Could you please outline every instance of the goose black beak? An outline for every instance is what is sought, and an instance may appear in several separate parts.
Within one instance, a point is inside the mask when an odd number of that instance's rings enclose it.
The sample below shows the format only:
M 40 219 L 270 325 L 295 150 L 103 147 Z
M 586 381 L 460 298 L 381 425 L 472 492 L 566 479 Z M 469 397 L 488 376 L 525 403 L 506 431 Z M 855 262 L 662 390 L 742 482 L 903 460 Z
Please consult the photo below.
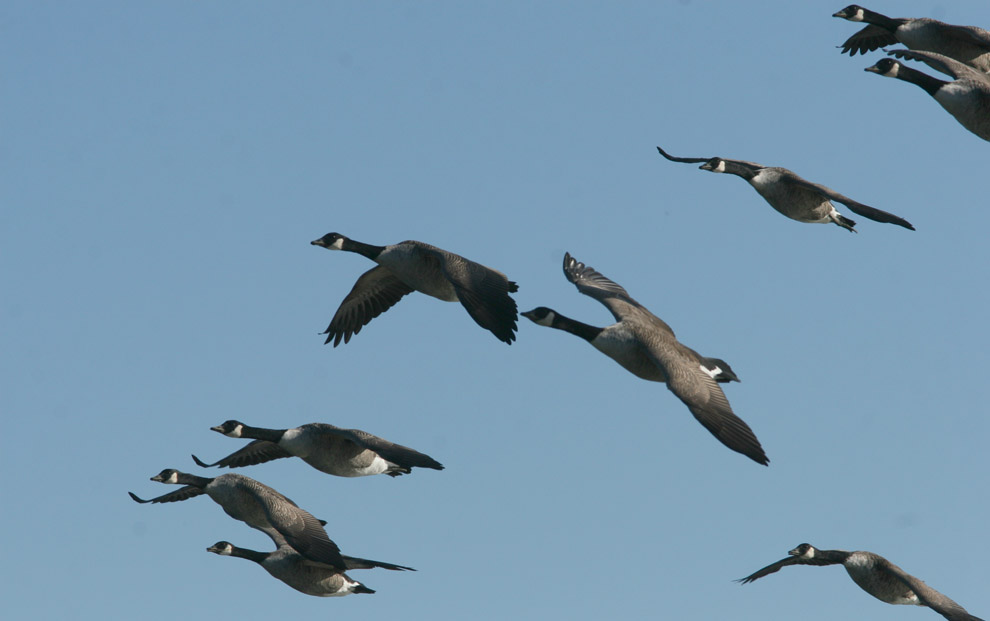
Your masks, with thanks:
M 874 65 L 864 69 L 864 71 L 875 73 L 880 73 L 880 69 L 875 65 Z
M 321 239 L 317 240 L 310 241 L 311 245 L 320 246 L 325 246 Z

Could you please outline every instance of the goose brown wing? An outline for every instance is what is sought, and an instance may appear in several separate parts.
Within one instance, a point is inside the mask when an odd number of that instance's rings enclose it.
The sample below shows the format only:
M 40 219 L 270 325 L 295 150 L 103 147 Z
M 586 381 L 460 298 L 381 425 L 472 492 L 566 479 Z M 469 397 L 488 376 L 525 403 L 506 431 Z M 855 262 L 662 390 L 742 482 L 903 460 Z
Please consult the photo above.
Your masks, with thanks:
M 362 275 L 340 305 L 324 334 L 328 334 L 325 344 L 332 342 L 335 348 L 342 339 L 345 344 L 367 324 L 373 319 L 393 306 L 406 294 L 411 293 L 413 289 L 400 280 L 389 270 L 381 266 L 376 266 Z
M 862 204 L 831 189 L 826 186 L 808 181 L 791 172 L 787 177 L 788 182 L 796 186 L 805 188 L 819 193 L 831 200 L 845 205 L 853 212 L 869 219 L 880 222 L 895 224 L 911 230 L 915 230 L 914 226 L 904 219 L 893 214 Z
M 403 467 L 422 467 L 443 470 L 444 466 L 432 458 L 411 448 L 394 443 L 361 430 L 353 429 L 343 429 L 330 425 L 317 423 L 316 426 L 322 433 L 336 436 L 347 440 L 365 449 L 373 451 L 386 460 Z
M 841 564 L 841 561 L 836 559 L 817 556 L 810 558 L 799 556 L 789 556 L 765 567 L 744 578 L 735 580 L 743 584 L 747 584 L 765 576 L 775 573 L 785 566 L 794 565 L 808 565 L 823 566 L 837 564 Z
M 664 362 L 652 351 L 651 355 L 667 376 L 667 386 L 688 408 L 697 420 L 725 446 L 763 465 L 768 465 L 769 461 L 759 441 L 749 426 L 733 412 L 722 390 L 714 379 L 700 368 L 700 365 L 684 356 L 680 360 Z
M 510 344 L 514 341 L 518 315 L 516 301 L 508 294 L 517 290 L 517 285 L 500 272 L 446 251 L 421 249 L 420 252 L 432 252 L 437 256 L 441 270 L 454 289 L 458 299 L 477 324 L 493 333 L 501 341 Z
M 259 464 L 278 459 L 293 456 L 275 443 L 264 440 L 254 440 L 242 448 L 216 462 L 209 464 L 205 463 L 194 455 L 192 456 L 197 465 L 204 468 L 217 466 L 221 467 L 235 468 Z
M 883 565 L 885 570 L 912 590 L 924 604 L 931 608 L 950 621 L 983 621 L 968 613 L 965 609 L 950 598 L 930 587 L 922 580 L 911 575 L 892 563 L 883 559 Z
M 636 316 L 653 323 L 673 336 L 673 331 L 670 326 L 654 315 L 629 295 L 625 289 L 592 268 L 574 259 L 569 253 L 565 253 L 563 264 L 563 271 L 568 281 L 575 285 L 580 292 L 600 302 L 608 308 L 617 321 Z
M 898 42 L 893 33 L 884 28 L 874 25 L 868 25 L 851 36 L 841 45 L 842 49 L 842 53 L 847 53 L 851 56 L 855 56 L 856 53 L 863 54 L 890 45 L 896 45 Z
M 264 509 L 267 520 L 273 529 L 284 538 L 285 542 L 300 554 L 309 559 L 342 570 L 346 568 L 338 547 L 328 536 L 319 520 L 287 498 L 273 489 L 252 480 L 248 488 Z M 278 543 L 277 539 L 274 535 L 270 536 Z
M 139 503 L 166 503 L 183 501 L 206 493 L 204 489 L 196 486 L 186 486 L 179 489 L 154 498 L 145 500 L 130 492 L 127 492 L 133 500 Z

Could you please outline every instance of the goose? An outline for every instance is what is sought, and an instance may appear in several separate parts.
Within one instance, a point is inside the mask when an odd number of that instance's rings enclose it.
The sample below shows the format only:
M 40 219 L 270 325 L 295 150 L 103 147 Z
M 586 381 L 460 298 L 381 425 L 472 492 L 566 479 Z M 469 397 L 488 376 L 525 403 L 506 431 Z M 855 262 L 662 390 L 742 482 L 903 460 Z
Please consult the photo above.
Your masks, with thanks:
M 745 585 L 789 565 L 843 565 L 851 578 L 860 588 L 879 600 L 891 604 L 927 606 L 951 621 L 983 621 L 969 613 L 954 601 L 928 586 L 921 580 L 909 574 L 880 555 L 866 551 L 820 550 L 806 542 L 789 551 L 790 556 L 765 567 L 750 575 L 737 581 Z
M 869 25 L 856 33 L 842 44 L 842 52 L 854 56 L 857 52 L 862 54 L 890 45 L 900 43 L 913 50 L 933 52 L 949 57 L 984 72 L 990 72 L 990 32 L 979 27 L 951 25 L 930 18 L 891 18 L 854 4 L 834 13 L 833 17 L 842 18 L 852 22 L 864 22 Z
M 508 280 L 503 273 L 426 243 L 411 240 L 385 246 L 377 246 L 354 241 L 338 233 L 329 233 L 310 243 L 331 250 L 343 250 L 360 254 L 379 264 L 361 275 L 350 292 L 343 301 L 323 334 L 327 335 L 325 344 L 332 342 L 335 348 L 342 339 L 345 344 L 373 319 L 393 306 L 406 294 L 417 291 L 444 301 L 459 301 L 478 325 L 490 331 L 500 340 L 510 345 L 515 338 L 517 314 L 516 302 L 508 295 L 518 290 L 517 283 Z
M 757 163 L 718 157 L 704 158 L 686 158 L 671 156 L 658 146 L 659 153 L 670 161 L 686 163 L 703 163 L 700 169 L 718 173 L 730 173 L 743 178 L 776 210 L 789 218 L 805 223 L 833 223 L 853 233 L 856 222 L 839 214 L 832 201 L 842 203 L 855 213 L 875 221 L 896 224 L 911 230 L 916 230 L 909 222 L 893 214 L 857 202 L 823 185 L 808 181 L 789 170 L 781 167 L 768 167 Z
M 210 429 L 232 438 L 249 438 L 255 440 L 243 448 L 212 464 L 206 464 L 193 454 L 193 458 L 200 467 L 218 466 L 234 468 L 258 464 L 281 458 L 297 456 L 314 468 L 328 474 L 344 477 L 359 477 L 385 473 L 392 477 L 410 473 L 413 467 L 423 467 L 443 471 L 443 465 L 425 454 L 357 429 L 344 429 L 325 423 L 312 423 L 289 429 L 271 429 L 252 427 L 235 420 L 229 420 Z
M 751 428 L 734 414 L 717 381 L 739 380 L 729 366 L 719 359 L 705 358 L 678 341 L 669 326 L 636 301 L 619 285 L 565 253 L 563 267 L 565 276 L 580 292 L 597 300 L 611 311 L 618 323 L 601 329 L 568 320 L 546 307 L 539 307 L 522 314 L 539 325 L 557 328 L 577 334 L 639 378 L 655 381 L 662 381 L 688 408 L 697 420 L 724 445 L 763 465 L 769 465 L 769 460 Z
M 270 575 L 296 590 L 305 594 L 320 597 L 334 597 L 343 596 L 353 593 L 375 593 L 375 591 L 352 579 L 341 571 L 308 561 L 291 547 L 285 544 L 281 545 L 273 552 L 262 552 L 238 547 L 226 541 L 221 541 L 206 549 L 207 551 L 222 556 L 242 558 L 253 561 L 266 570 Z
M 954 81 L 944 81 L 902 64 L 890 58 L 885 58 L 864 70 L 886 77 L 896 78 L 920 86 L 965 128 L 982 139 L 990 141 L 990 75 L 979 72 L 960 62 L 939 54 L 904 50 L 890 50 L 888 54 L 901 58 L 921 61 L 940 72 L 953 77 Z
M 274 489 L 246 476 L 230 473 L 213 478 L 200 477 L 169 468 L 152 477 L 152 481 L 185 486 L 175 491 L 146 501 L 129 491 L 130 498 L 139 503 L 166 503 L 183 501 L 206 493 L 231 517 L 267 534 L 277 546 L 288 545 L 309 561 L 317 562 L 338 570 L 359 569 L 377 567 L 393 570 L 414 570 L 408 567 L 358 558 L 342 556 L 336 543 L 329 539 L 322 522 Z

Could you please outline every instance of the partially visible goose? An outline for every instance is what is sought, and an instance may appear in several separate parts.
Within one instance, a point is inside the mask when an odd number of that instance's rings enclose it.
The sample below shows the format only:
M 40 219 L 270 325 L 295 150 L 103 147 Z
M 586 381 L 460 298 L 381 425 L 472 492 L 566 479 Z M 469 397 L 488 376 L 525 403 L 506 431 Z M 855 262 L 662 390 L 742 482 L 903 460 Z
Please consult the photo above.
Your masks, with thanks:
M 317 563 L 313 563 L 304 558 L 288 545 L 280 545 L 276 551 L 267 553 L 239 547 L 222 540 L 206 550 L 218 555 L 242 558 L 253 561 L 262 567 L 272 576 L 296 590 L 309 595 L 320 597 L 332 597 L 343 596 L 353 593 L 375 593 L 375 591 L 352 579 L 342 572 Z
M 411 240 L 385 246 L 376 246 L 355 241 L 337 233 L 329 233 L 311 244 L 329 249 L 356 252 L 379 264 L 362 275 L 340 305 L 325 332 L 327 336 L 325 343 L 333 342 L 335 348 L 343 338 L 345 344 L 370 321 L 393 306 L 406 294 L 417 291 L 444 301 L 459 301 L 478 325 L 490 331 L 500 340 L 510 345 L 515 338 L 517 314 L 516 303 L 508 294 L 518 290 L 516 283 L 508 280 L 503 273 L 431 245 Z
M 205 464 L 194 455 L 193 459 L 202 467 L 220 466 L 233 468 L 258 464 L 281 458 L 296 456 L 318 470 L 333 475 L 345 477 L 358 477 L 385 473 L 393 477 L 409 473 L 414 466 L 442 470 L 444 466 L 425 454 L 357 429 L 342 429 L 329 424 L 313 423 L 289 429 L 271 429 L 252 427 L 235 420 L 229 420 L 211 429 L 231 438 L 250 438 L 256 441 L 212 464 Z
M 863 22 L 869 24 L 842 44 L 842 52 L 854 56 L 857 52 L 861 53 L 900 43 L 913 50 L 933 52 L 956 60 L 984 72 L 990 72 L 990 31 L 973 26 L 952 25 L 928 18 L 892 18 L 853 4 L 832 15 L 853 22 Z
M 680 343 L 669 326 L 636 301 L 619 285 L 565 253 L 563 267 L 566 278 L 582 293 L 599 301 L 611 311 L 618 322 L 601 330 L 571 321 L 562 323 L 559 315 L 544 306 L 522 314 L 537 324 L 562 329 L 579 335 L 635 375 L 644 379 L 666 382 L 667 386 L 689 409 L 697 420 L 728 448 L 743 454 L 760 464 L 767 465 L 769 461 L 758 440 L 748 425 L 734 414 L 724 394 L 716 381 L 716 376 L 722 376 L 722 382 L 738 378 L 723 360 L 702 357 L 692 349 Z
M 773 573 L 788 565 L 826 565 L 841 564 L 855 583 L 875 598 L 890 604 L 916 605 L 929 607 L 951 621 L 983 621 L 969 613 L 954 601 L 928 586 L 921 580 L 909 574 L 880 555 L 865 551 L 819 550 L 806 542 L 789 551 L 790 556 L 765 567 L 737 581 L 746 584 Z
M 852 232 L 856 222 L 839 214 L 832 201 L 842 203 L 855 213 L 875 221 L 896 224 L 914 231 L 914 226 L 907 221 L 895 215 L 857 202 L 825 186 L 804 179 L 786 168 L 765 166 L 752 162 L 717 157 L 705 158 L 686 158 L 671 156 L 658 146 L 659 153 L 670 161 L 686 163 L 703 163 L 700 169 L 718 173 L 729 173 L 743 178 L 778 212 L 794 220 L 809 223 L 833 223 Z
M 128 492 L 132 499 L 140 503 L 165 503 L 182 501 L 204 494 L 208 495 L 231 517 L 267 534 L 277 546 L 288 545 L 308 560 L 324 564 L 338 570 L 377 567 L 395 570 L 411 570 L 412 568 L 365 559 L 342 556 L 337 545 L 328 536 L 321 522 L 279 492 L 251 478 L 233 473 L 226 474 L 213 478 L 205 478 L 171 469 L 166 469 L 150 479 L 162 483 L 183 485 L 182 489 L 147 500 Z
M 887 53 L 900 58 L 922 61 L 934 69 L 952 77 L 953 81 L 941 80 L 888 58 L 883 59 L 864 70 L 888 77 L 896 78 L 919 86 L 931 96 L 964 127 L 981 138 L 990 141 L 990 76 L 948 57 L 933 53 L 902 50 L 892 50 Z

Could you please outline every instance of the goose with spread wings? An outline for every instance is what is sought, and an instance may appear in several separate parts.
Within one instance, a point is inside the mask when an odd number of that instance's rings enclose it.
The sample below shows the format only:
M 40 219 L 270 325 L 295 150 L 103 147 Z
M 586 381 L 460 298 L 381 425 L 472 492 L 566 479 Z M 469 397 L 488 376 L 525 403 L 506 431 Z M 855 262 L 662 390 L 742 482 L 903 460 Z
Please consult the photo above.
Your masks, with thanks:
M 960 605 L 878 554 L 866 551 L 820 550 L 806 542 L 789 551 L 790 556 L 765 567 L 737 581 L 745 585 L 790 565 L 843 565 L 851 578 L 860 588 L 879 600 L 891 604 L 927 606 L 951 621 L 983 621 L 969 613 Z
M 501 341 L 511 345 L 515 337 L 517 314 L 516 303 L 509 294 L 518 291 L 517 284 L 498 271 L 426 243 L 411 240 L 385 246 L 370 245 L 350 239 L 338 233 L 329 233 L 310 243 L 327 249 L 354 252 L 375 261 L 379 265 L 361 275 L 336 312 L 324 333 L 327 337 L 325 343 L 333 342 L 335 348 L 342 340 L 345 344 L 373 319 L 393 306 L 406 294 L 417 291 L 444 301 L 460 302 L 477 324 L 491 332 Z
M 697 420 L 724 445 L 763 465 L 768 465 L 769 461 L 759 441 L 749 426 L 734 414 L 718 382 L 738 379 L 723 360 L 703 357 L 677 340 L 672 329 L 663 321 L 637 302 L 619 285 L 565 253 L 563 267 L 564 275 L 580 292 L 597 300 L 610 310 L 618 323 L 604 328 L 588 327 L 584 335 L 559 325 L 559 314 L 543 306 L 522 314 L 537 324 L 562 329 L 579 335 L 634 374 L 644 379 L 663 382 L 688 408 Z
M 844 205 L 857 214 L 875 221 L 895 224 L 914 231 L 914 226 L 899 216 L 862 204 L 823 185 L 808 181 L 786 168 L 765 166 L 757 163 L 720 157 L 700 158 L 673 157 L 658 146 L 659 153 L 668 160 L 683 163 L 703 163 L 700 169 L 718 173 L 733 174 L 746 180 L 775 210 L 791 219 L 807 223 L 833 223 L 853 233 L 856 222 L 840 214 L 834 206 L 833 201 Z
M 236 420 L 229 420 L 210 429 L 228 437 L 253 439 L 251 443 L 214 463 L 208 465 L 193 454 L 193 458 L 200 467 L 216 466 L 234 468 L 254 465 L 282 458 L 298 457 L 314 468 L 328 474 L 344 477 L 357 477 L 382 474 L 394 477 L 410 473 L 413 466 L 441 470 L 444 466 L 427 455 L 405 446 L 397 444 L 358 429 L 345 429 L 324 423 L 311 423 L 288 429 L 272 429 L 250 426 Z

